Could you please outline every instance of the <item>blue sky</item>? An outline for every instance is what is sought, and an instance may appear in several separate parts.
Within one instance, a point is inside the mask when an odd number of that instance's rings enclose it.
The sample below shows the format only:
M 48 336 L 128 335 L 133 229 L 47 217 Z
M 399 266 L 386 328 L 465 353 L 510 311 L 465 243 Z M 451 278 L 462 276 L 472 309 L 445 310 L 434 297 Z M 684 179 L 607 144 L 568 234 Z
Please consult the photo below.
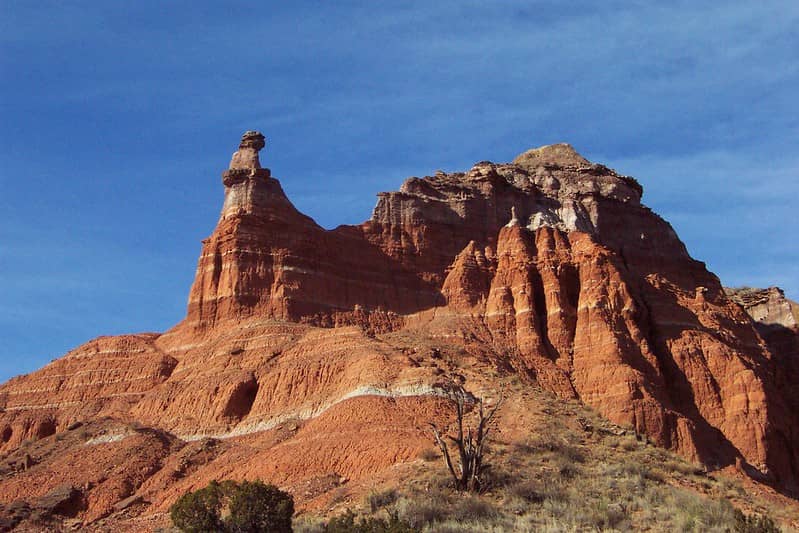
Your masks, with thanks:
M 479 160 L 507 161 L 530 147 L 568 141 L 586 157 L 637 177 L 645 188 L 644 201 L 673 224 L 694 257 L 703 260 L 728 285 L 782 286 L 793 299 L 799 299 L 799 255 L 795 239 L 799 190 L 799 107 L 799 1 L 660 2 L 640 1 L 237 2 L 170 1 L 48 2 L 4 0 L 0 5 L 0 265 L 0 379 L 37 368 L 96 335 L 165 330 L 182 318 L 202 239 L 212 232 L 223 199 L 220 176 L 244 129 L 260 129 L 269 140 L 261 162 L 270 167 L 298 208 L 326 227 L 368 219 L 378 191 L 397 189 L 406 176 L 467 169 Z

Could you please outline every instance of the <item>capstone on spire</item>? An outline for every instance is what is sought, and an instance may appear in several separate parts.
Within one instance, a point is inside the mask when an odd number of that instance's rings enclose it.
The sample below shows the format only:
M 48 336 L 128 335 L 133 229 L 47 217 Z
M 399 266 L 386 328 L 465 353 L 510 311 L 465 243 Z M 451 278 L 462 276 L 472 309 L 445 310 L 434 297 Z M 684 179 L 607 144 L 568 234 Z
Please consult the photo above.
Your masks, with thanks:
M 230 164 L 230 169 L 261 169 L 258 152 L 265 147 L 265 136 L 259 132 L 250 130 L 244 133 L 240 143 L 239 148 L 233 155 Z
M 264 148 L 266 143 L 264 135 L 257 131 L 250 130 L 245 132 L 242 137 L 239 145 L 239 149 L 233 154 L 228 170 L 223 172 L 223 182 L 226 187 L 245 181 L 252 178 L 267 178 L 271 175 L 269 169 L 261 167 L 259 159 L 259 151 Z

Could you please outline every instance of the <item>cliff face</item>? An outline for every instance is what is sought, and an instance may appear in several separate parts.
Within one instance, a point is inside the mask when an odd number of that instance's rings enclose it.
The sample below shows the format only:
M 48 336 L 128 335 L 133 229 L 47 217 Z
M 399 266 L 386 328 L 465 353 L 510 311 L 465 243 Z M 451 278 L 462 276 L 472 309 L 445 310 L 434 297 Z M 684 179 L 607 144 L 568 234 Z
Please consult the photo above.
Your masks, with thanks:
M 641 204 L 642 187 L 633 179 L 584 159 L 566 144 L 530 150 L 508 164 L 479 163 L 467 172 L 408 179 L 397 192 L 381 193 L 370 221 L 327 231 L 296 210 L 257 155 L 266 142 L 258 132 L 247 132 L 223 177 L 225 200 L 217 228 L 203 244 L 185 320 L 164 334 L 95 339 L 35 373 L 15 379 L 0 387 L 2 450 L 13 451 L 24 441 L 62 431 L 77 421 L 105 419 L 142 424 L 172 433 L 180 443 L 213 435 L 233 442 L 248 435 L 269 434 L 290 421 L 313 421 L 323 434 L 347 427 L 345 456 L 332 449 L 310 455 L 302 440 L 291 441 L 309 462 L 302 467 L 275 466 L 274 475 L 287 483 L 344 463 L 347 476 L 365 475 L 413 456 L 427 439 L 418 422 L 439 408 L 436 391 L 453 379 L 486 390 L 498 387 L 487 376 L 455 369 L 467 360 L 511 370 L 563 397 L 581 399 L 615 423 L 629 426 L 657 443 L 715 468 L 738 463 L 749 474 L 792 490 L 799 468 L 795 401 L 781 387 L 793 377 L 788 355 L 777 356 L 744 308 L 726 295 L 717 278 L 689 255 L 670 225 Z M 379 398 L 403 398 L 407 404 L 396 420 L 409 434 L 400 449 L 387 442 L 391 418 Z M 359 434 L 361 409 L 374 403 L 379 422 L 369 438 Z M 448 351 L 453 368 L 419 362 L 432 349 Z M 176 494 L 162 478 L 162 502 Z M 359 452 L 371 458 L 366 465 L 354 458 Z

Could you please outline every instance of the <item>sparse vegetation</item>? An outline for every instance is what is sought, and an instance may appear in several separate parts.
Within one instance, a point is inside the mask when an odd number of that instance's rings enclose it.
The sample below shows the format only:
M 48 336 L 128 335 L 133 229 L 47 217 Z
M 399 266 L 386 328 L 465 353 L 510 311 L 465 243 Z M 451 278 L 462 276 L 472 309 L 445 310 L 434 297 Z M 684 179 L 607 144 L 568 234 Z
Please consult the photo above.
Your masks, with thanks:
M 735 479 L 713 474 L 639 438 L 630 430 L 613 425 L 579 404 L 546 397 L 542 400 L 540 425 L 527 435 L 503 433 L 504 441 L 493 439 L 491 443 L 491 478 L 484 472 L 482 492 L 453 491 L 452 472 L 439 468 L 439 463 L 416 462 L 416 476 L 402 485 L 375 490 L 365 501 L 365 509 L 345 519 L 357 525 L 360 518 L 385 520 L 393 516 L 412 531 L 440 533 L 527 531 L 559 532 L 572 531 L 613 531 L 775 533 L 779 531 L 774 514 L 781 510 L 760 500 L 753 513 L 752 499 Z M 329 531 L 324 529 L 307 529 L 308 533 Z M 745 512 L 735 509 L 743 504 Z
M 414 494 L 397 500 L 396 509 L 399 517 L 413 528 L 420 530 L 426 526 L 442 520 L 447 516 L 446 508 L 442 504 L 447 500 L 434 496 L 425 498 L 421 498 Z
M 500 514 L 493 504 L 486 499 L 470 495 L 456 502 L 452 509 L 451 517 L 460 522 L 479 521 L 479 520 L 495 518 Z
M 399 494 L 396 489 L 389 489 L 370 493 L 367 499 L 370 508 L 373 513 L 382 508 L 395 502 L 399 498 Z
M 261 481 L 257 480 L 237 482 L 231 481 L 218 482 L 214 481 L 204 488 L 183 495 L 169 510 L 174 525 L 182 531 L 191 533 L 210 532 L 258 533 L 267 531 L 277 533 L 291 533 L 294 504 L 291 495 Z

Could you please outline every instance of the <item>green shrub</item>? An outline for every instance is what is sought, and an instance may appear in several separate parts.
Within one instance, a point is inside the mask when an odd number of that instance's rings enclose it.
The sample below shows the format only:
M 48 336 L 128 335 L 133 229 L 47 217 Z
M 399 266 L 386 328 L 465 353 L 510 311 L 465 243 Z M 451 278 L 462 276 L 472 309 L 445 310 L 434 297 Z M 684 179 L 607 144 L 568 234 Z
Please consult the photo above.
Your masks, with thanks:
M 173 523 L 181 531 L 190 533 L 213 532 L 257 533 L 261 532 L 292 533 L 291 521 L 294 511 L 293 497 L 273 486 L 257 480 L 238 483 L 231 481 L 220 483 L 213 481 L 205 488 L 184 495 L 169 509 Z M 221 518 L 223 506 L 227 508 L 226 518 Z
M 222 493 L 221 487 L 216 481 L 212 481 L 207 487 L 182 495 L 170 509 L 170 514 L 173 524 L 182 531 L 189 533 L 197 533 L 221 530 L 222 524 L 220 518 L 221 501 Z
M 252 482 L 244 481 L 233 488 L 229 497 L 229 506 L 230 516 L 225 520 L 228 530 L 243 533 L 257 533 L 267 531 L 277 533 L 290 533 L 292 529 L 292 517 L 294 513 L 294 503 L 291 495 L 280 490 L 276 486 L 264 484 L 260 479 Z

